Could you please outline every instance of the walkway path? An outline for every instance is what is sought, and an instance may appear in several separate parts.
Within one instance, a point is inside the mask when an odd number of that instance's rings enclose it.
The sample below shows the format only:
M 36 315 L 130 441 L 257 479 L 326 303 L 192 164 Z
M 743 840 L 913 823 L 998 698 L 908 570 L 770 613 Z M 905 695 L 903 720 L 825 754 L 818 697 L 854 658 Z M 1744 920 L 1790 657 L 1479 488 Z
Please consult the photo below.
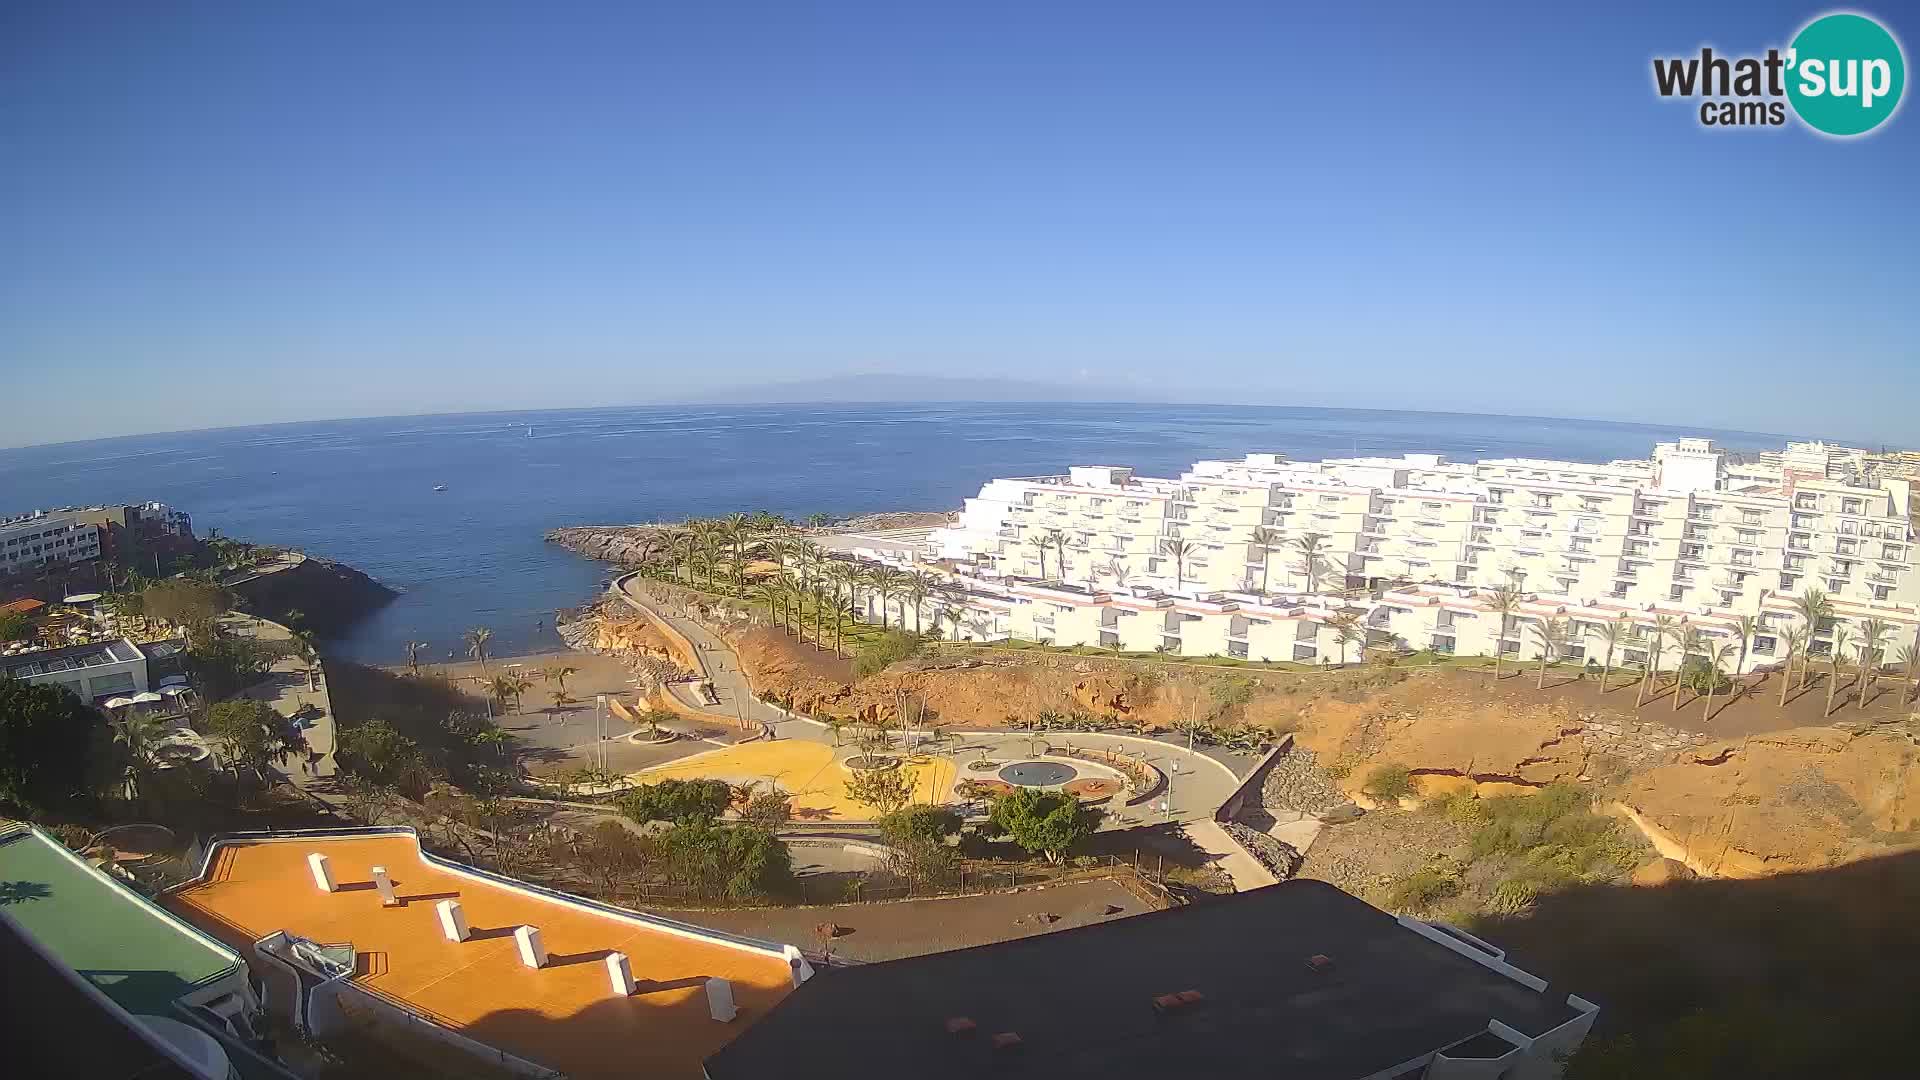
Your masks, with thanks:
M 1241 891 L 1276 884 L 1278 879 L 1229 836 L 1222 826 L 1209 817 L 1187 821 L 1182 827 L 1180 832 L 1198 848 L 1208 854 L 1212 863 L 1226 873 L 1233 882 L 1236 890 Z
M 1118 749 L 1136 757 L 1145 752 L 1147 761 L 1169 776 L 1171 790 L 1138 807 L 1115 806 L 1108 816 L 1108 827 L 1119 828 L 1208 819 L 1231 794 L 1257 759 L 1237 757 L 1208 747 L 1189 751 L 1183 739 L 1161 739 L 1101 733 L 1043 733 L 1038 736 L 999 728 L 979 730 L 948 730 L 949 745 L 962 748 L 954 754 L 961 762 L 975 755 L 1011 759 L 1029 756 L 1036 745 L 1067 743 L 1095 750 Z M 697 648 L 699 658 L 720 699 L 720 706 L 705 706 L 684 684 L 673 687 L 677 700 L 695 712 L 724 719 L 746 718 L 766 726 L 777 738 L 831 743 L 831 732 L 818 722 L 795 718 L 756 699 L 731 647 L 701 624 L 682 615 L 645 591 L 645 582 L 637 573 L 617 577 L 608 590 L 634 609 L 679 631 Z M 908 732 L 908 739 L 925 733 Z
M 276 660 L 262 679 L 236 696 L 265 702 L 284 716 L 292 716 L 307 705 L 318 711 L 304 731 L 310 750 L 317 755 L 310 768 L 307 760 L 289 759 L 282 768 L 294 784 L 304 788 L 320 780 L 330 779 L 337 773 L 335 720 L 323 668 L 316 689 L 309 682 L 306 666 L 297 656 L 285 656 Z M 292 633 L 280 624 L 250 616 L 233 615 L 226 619 L 227 626 L 242 634 L 275 645 L 291 641 Z
M 756 700 L 733 649 L 698 622 L 674 612 L 669 605 L 650 595 L 645 589 L 645 580 L 637 572 L 616 577 L 608 591 L 644 615 L 676 630 L 694 645 L 702 670 L 700 674 L 712 683 L 720 704 L 709 705 L 699 699 L 690 684 L 668 684 L 667 691 L 681 704 L 691 711 L 742 726 L 758 723 L 770 728 L 785 722 L 786 716 Z

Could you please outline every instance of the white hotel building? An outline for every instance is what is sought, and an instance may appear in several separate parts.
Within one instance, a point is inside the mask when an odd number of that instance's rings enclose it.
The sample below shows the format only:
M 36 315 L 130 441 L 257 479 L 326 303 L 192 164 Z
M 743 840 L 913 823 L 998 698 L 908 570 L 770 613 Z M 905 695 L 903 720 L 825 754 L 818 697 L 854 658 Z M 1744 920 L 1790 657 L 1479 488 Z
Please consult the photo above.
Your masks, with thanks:
M 842 544 L 872 558 L 942 574 L 954 589 L 929 603 L 942 634 L 964 638 L 1016 637 L 1060 644 L 1277 661 L 1333 662 L 1360 657 L 1359 641 L 1344 648 L 1327 624 L 1345 610 L 1361 617 L 1368 646 L 1538 658 L 1542 647 L 1526 623 L 1565 618 L 1572 634 L 1561 658 L 1600 662 L 1599 627 L 1622 616 L 1633 626 L 1615 664 L 1645 662 L 1645 635 L 1655 617 L 1683 618 L 1712 644 L 1740 645 L 1739 616 L 1758 621 L 1746 651 L 1746 670 L 1781 660 L 1780 633 L 1797 622 L 1790 600 L 1810 587 L 1826 591 L 1839 621 L 1878 617 L 1892 624 L 1888 653 L 1920 632 L 1920 582 L 1915 575 L 1911 493 L 1906 479 L 1871 478 L 1846 467 L 1854 452 L 1807 443 L 1740 465 L 1703 438 L 1656 445 L 1652 458 L 1595 464 L 1521 458 L 1458 463 L 1433 455 L 1295 462 L 1271 453 L 1230 461 L 1199 461 L 1178 479 L 1138 477 L 1125 467 L 1073 467 L 1066 475 L 994 479 L 966 502 L 955 523 L 904 543 Z M 1485 593 L 1503 584 L 1526 594 L 1519 616 L 1500 627 Z M 1320 553 L 1308 567 L 1295 541 L 1311 533 L 1320 537 Z M 1816 654 L 1830 648 L 1829 626 L 1815 637 Z M 1187 545 L 1180 559 L 1168 550 L 1174 539 Z
M 78 514 L 65 512 L 43 512 L 0 522 L 0 576 L 36 571 L 50 565 L 59 565 L 96 558 L 101 554 L 101 526 L 81 519 Z

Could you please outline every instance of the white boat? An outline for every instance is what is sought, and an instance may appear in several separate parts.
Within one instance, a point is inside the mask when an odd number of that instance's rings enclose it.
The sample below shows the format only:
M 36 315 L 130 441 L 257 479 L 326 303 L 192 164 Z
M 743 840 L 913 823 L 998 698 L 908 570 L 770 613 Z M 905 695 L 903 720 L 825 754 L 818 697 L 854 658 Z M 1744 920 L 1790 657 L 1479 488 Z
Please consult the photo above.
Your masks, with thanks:
M 444 484 L 435 485 L 432 490 L 436 492 L 443 492 L 447 490 L 447 485 L 443 483 Z

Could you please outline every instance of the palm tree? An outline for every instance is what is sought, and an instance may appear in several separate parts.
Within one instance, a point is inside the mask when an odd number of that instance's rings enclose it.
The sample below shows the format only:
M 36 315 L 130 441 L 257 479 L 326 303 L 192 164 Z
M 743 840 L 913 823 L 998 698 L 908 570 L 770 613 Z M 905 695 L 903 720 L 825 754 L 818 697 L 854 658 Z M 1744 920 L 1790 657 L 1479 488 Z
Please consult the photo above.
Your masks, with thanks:
M 690 531 L 675 533 L 668 543 L 668 551 L 685 572 L 687 584 L 690 588 L 694 583 L 694 560 L 699 548 L 699 539 Z
M 717 536 L 730 550 L 735 585 L 743 581 L 746 549 L 753 537 L 751 519 L 744 513 L 734 513 L 719 522 L 716 531 Z
M 572 666 L 564 664 L 555 664 L 544 669 L 545 675 L 559 685 L 560 691 L 564 695 L 566 691 L 566 679 L 570 676 L 578 673 L 578 669 Z
M 946 606 L 941 608 L 937 614 L 943 617 L 952 624 L 952 634 L 953 640 L 959 640 L 961 628 L 967 617 L 965 610 L 957 606 Z
M 1186 558 L 1195 550 L 1196 545 L 1177 537 L 1162 539 L 1160 546 L 1163 553 L 1173 558 L 1176 563 L 1176 591 L 1184 590 L 1184 566 Z
M 1605 658 L 1603 666 L 1602 693 L 1606 692 L 1610 682 L 1610 674 L 1616 649 L 1628 632 L 1630 624 L 1626 616 L 1622 615 L 1600 626 L 1600 635 L 1606 646 Z
M 790 542 L 794 555 L 801 567 L 803 583 L 810 588 L 825 556 L 825 551 L 818 543 L 804 539 L 798 539 Z
M 1039 559 L 1039 578 L 1043 580 L 1047 578 L 1046 569 L 1046 561 L 1047 553 L 1052 545 L 1050 535 L 1043 533 L 1034 533 L 1026 538 L 1027 544 L 1037 550 Z
M 845 622 L 844 609 L 837 589 L 831 584 L 816 584 L 816 614 L 823 614 L 828 611 L 832 612 L 834 622 L 835 636 L 834 650 L 837 657 L 843 655 Z
M 883 565 L 873 568 L 872 585 L 880 600 L 880 620 L 883 628 L 888 626 L 888 604 L 895 597 L 901 595 L 907 582 L 907 574 L 892 567 Z M 902 610 L 902 630 L 905 623 L 905 612 Z
M 1731 643 L 1718 643 L 1711 646 L 1706 655 L 1708 677 L 1705 706 L 1703 721 L 1710 721 L 1712 717 L 1712 704 L 1715 687 L 1719 679 L 1721 668 L 1729 653 L 1735 652 L 1735 646 Z
M 421 651 L 429 647 L 428 643 L 409 640 L 405 645 L 411 674 L 416 680 L 419 676 L 419 658 Z
M 1301 556 L 1300 567 L 1307 580 L 1307 590 L 1310 595 L 1316 592 L 1318 575 L 1318 566 L 1321 559 L 1322 543 L 1327 537 L 1323 534 L 1307 533 L 1295 539 L 1293 543 L 1295 548 Z
M 1271 559 L 1271 549 L 1282 541 L 1279 533 L 1263 526 L 1253 529 L 1250 536 L 1250 544 L 1261 551 L 1261 584 L 1260 591 L 1262 595 L 1267 594 Z
M 1544 681 L 1548 665 L 1555 658 L 1565 642 L 1567 634 L 1567 621 L 1557 617 L 1536 618 L 1530 625 L 1541 645 L 1540 665 L 1538 671 L 1537 689 L 1544 689 Z
M 1068 574 L 1067 555 L 1067 534 L 1061 529 L 1049 529 L 1044 536 L 1052 543 L 1056 551 L 1056 566 L 1058 578 L 1064 583 L 1067 579 Z
M 839 625 L 837 614 L 837 595 L 829 585 L 822 581 L 815 581 L 809 586 L 806 594 L 813 604 L 813 613 L 815 645 L 819 648 L 825 649 L 824 628 L 826 613 L 830 610 L 835 611 L 836 629 Z
M 1499 616 L 1499 624 L 1496 628 L 1496 644 L 1494 679 L 1498 681 L 1505 651 L 1504 642 L 1508 623 L 1514 616 L 1522 600 L 1521 594 L 1510 585 L 1502 585 L 1491 592 L 1488 597 L 1488 604 L 1492 612 Z
M 726 549 L 726 542 L 717 529 L 710 529 L 700 539 L 699 554 L 707 587 L 711 590 L 718 591 L 717 586 L 718 579 L 717 564 L 721 555 Z
M 295 655 L 300 659 L 305 667 L 310 692 L 318 689 L 317 676 L 320 658 L 315 641 L 309 633 L 298 632 L 293 635 Z
M 933 592 L 937 581 L 931 574 L 917 570 L 907 574 L 902 584 L 902 591 L 904 598 L 912 602 L 915 621 L 914 631 L 918 635 L 922 630 L 922 607 Z
M 1360 617 L 1355 611 L 1343 611 L 1329 618 L 1328 622 L 1341 646 L 1342 665 L 1348 662 L 1347 657 L 1348 646 L 1362 635 L 1359 629 Z
M 168 729 L 166 724 L 149 714 L 130 710 L 112 724 L 114 743 L 124 750 L 126 758 L 126 782 L 130 796 L 137 798 L 145 782 L 159 767 L 157 750 Z
M 1736 679 L 1743 670 L 1748 654 L 1750 641 L 1760 627 L 1759 619 L 1752 615 L 1740 615 L 1735 620 L 1738 637 L 1738 659 L 1733 673 Z
M 1781 688 L 1779 707 L 1785 708 L 1787 694 L 1791 686 L 1792 667 L 1796 655 L 1800 658 L 1803 668 L 1811 662 L 1806 653 L 1811 638 L 1807 629 L 1803 627 L 1792 627 L 1782 637 L 1786 652 L 1786 656 L 1781 675 Z
M 1837 689 L 1839 668 L 1845 649 L 1849 643 L 1850 629 L 1845 623 L 1840 623 L 1832 630 L 1832 646 L 1830 656 L 1830 681 L 1826 704 L 1823 711 L 1823 718 L 1832 711 L 1832 703 Z
M 835 589 L 836 599 L 836 612 L 840 607 L 838 599 L 840 593 L 843 589 L 849 598 L 848 603 L 852 605 L 852 598 L 860 575 L 857 567 L 848 562 L 836 560 L 824 570 L 823 574 Z M 837 641 L 843 639 L 843 627 L 837 634 Z
M 1859 652 L 1860 670 L 1856 683 L 1860 688 L 1856 696 L 1856 709 L 1864 709 L 1868 695 L 1873 689 L 1879 663 L 1884 652 L 1885 640 L 1893 628 L 1888 622 L 1876 616 L 1863 620 L 1860 624 L 1862 639 Z
M 1704 639 L 1699 630 L 1688 625 L 1684 617 L 1679 620 L 1674 631 L 1674 639 L 1679 652 L 1679 661 L 1677 665 L 1672 704 L 1672 711 L 1678 711 L 1680 701 L 1683 677 L 1688 657 L 1705 651 Z
M 1808 637 L 1807 652 L 1810 658 L 1812 653 L 1813 638 L 1821 629 L 1821 624 L 1832 617 L 1831 602 L 1822 590 L 1810 587 L 1791 602 L 1806 625 Z M 1803 663 L 1801 686 L 1805 686 L 1811 674 L 1811 662 Z
M 1896 661 L 1902 666 L 1903 672 L 1901 691 L 1901 703 L 1911 700 L 1913 693 L 1920 693 L 1920 651 L 1913 643 L 1901 646 L 1896 655 Z M 1908 678 L 1914 680 L 1914 689 L 1910 692 L 1907 683 Z
M 488 688 L 504 710 L 510 699 L 515 698 L 515 685 L 513 676 L 504 675 L 492 677 L 488 684 Z
M 1649 664 L 1644 672 L 1640 688 L 1636 696 L 1636 709 L 1642 704 L 1647 689 L 1658 681 L 1661 660 L 1667 640 L 1674 628 L 1675 622 L 1670 616 L 1660 615 L 1653 620 L 1652 631 L 1649 637 Z
M 753 594 L 755 599 L 767 605 L 769 622 L 776 626 L 780 626 L 779 609 L 784 600 L 782 587 L 777 583 L 766 580 L 756 587 Z
M 466 643 L 468 655 L 479 662 L 483 670 L 483 675 L 487 673 L 486 661 L 488 656 L 488 649 L 493 633 L 488 627 L 476 627 L 466 632 L 463 639 Z

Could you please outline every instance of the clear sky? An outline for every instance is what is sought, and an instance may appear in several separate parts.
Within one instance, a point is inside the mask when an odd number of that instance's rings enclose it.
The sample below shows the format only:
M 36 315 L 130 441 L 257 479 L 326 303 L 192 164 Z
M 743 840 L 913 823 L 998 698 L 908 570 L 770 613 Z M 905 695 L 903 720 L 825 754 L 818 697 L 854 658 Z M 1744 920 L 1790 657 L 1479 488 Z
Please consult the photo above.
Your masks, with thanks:
M 645 402 L 750 381 L 873 371 L 1055 379 L 1182 399 L 1594 416 L 1920 443 L 1919 116 L 1911 102 L 1878 134 L 1846 143 L 1800 129 L 1703 131 L 1691 105 L 1654 96 L 1650 57 L 1779 47 L 1824 5 L 1761 2 L 1572 4 L 987 3 L 80 3 L 9 0 L 0 19 L 0 446 L 142 431 L 339 416 Z M 1868 4 L 1915 57 L 1920 9 Z

